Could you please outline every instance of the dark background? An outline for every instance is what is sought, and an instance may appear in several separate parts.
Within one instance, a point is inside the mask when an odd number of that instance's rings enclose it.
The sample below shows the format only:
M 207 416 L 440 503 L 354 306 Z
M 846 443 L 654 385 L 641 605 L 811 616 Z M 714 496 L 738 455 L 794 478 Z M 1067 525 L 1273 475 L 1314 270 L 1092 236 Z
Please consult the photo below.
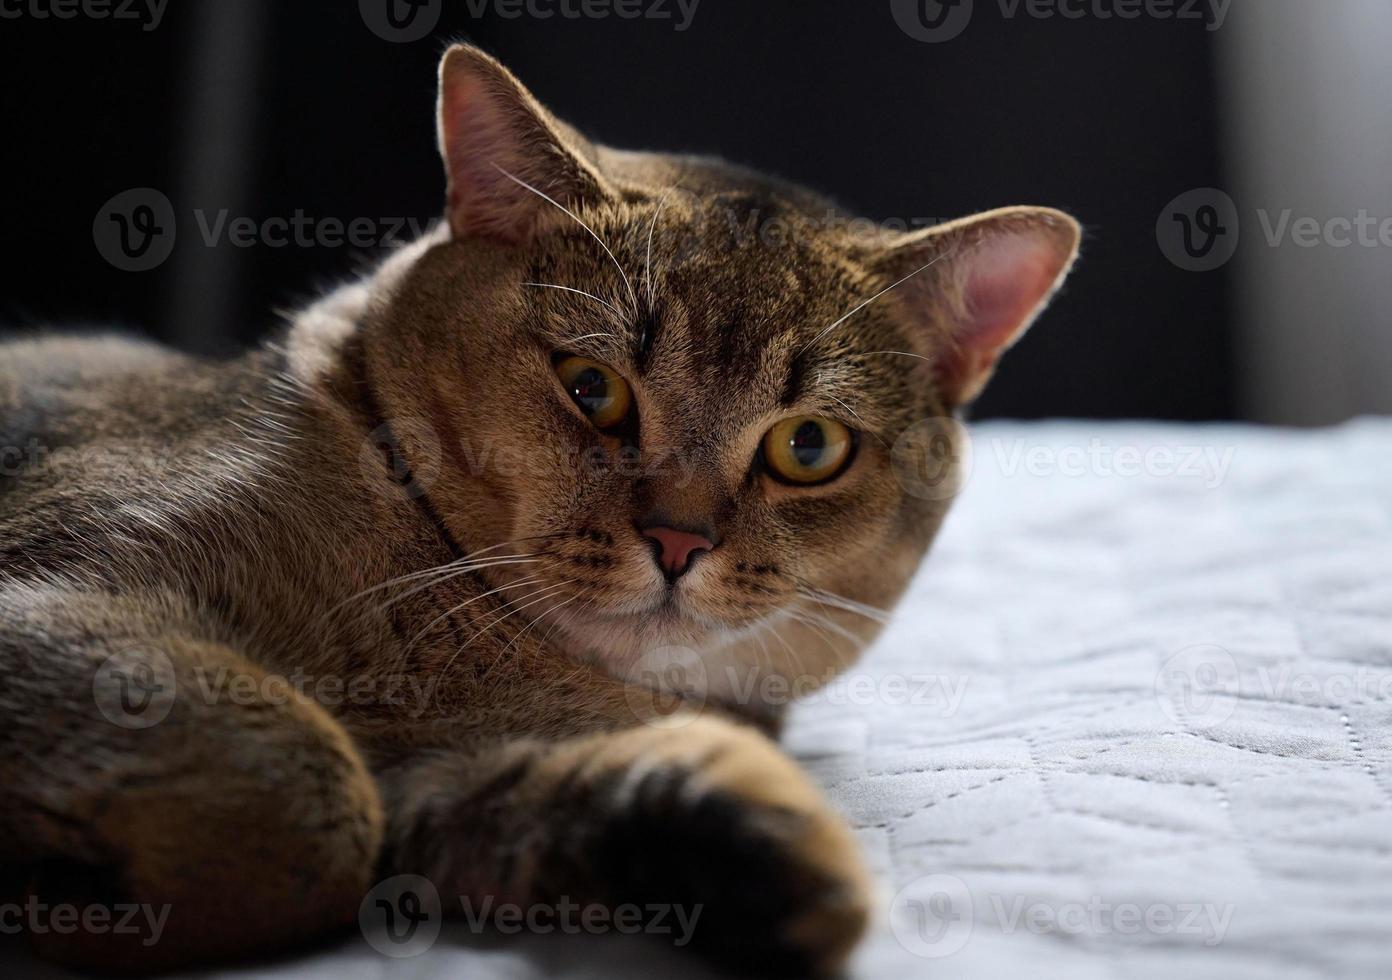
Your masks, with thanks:
M 0 108 L 5 217 L 0 329 L 57 324 L 119 324 L 193 350 L 226 355 L 276 329 L 278 313 L 352 273 L 366 253 L 355 248 L 204 245 L 191 217 L 194 208 L 255 217 L 432 218 L 440 212 L 444 184 L 434 145 L 434 67 L 447 39 L 469 38 L 501 57 L 555 112 L 603 142 L 657 149 L 712 152 L 810 184 L 873 219 L 947 218 L 1012 203 L 1052 205 L 1074 212 L 1089 229 L 1084 260 L 1053 310 L 1007 359 L 976 415 L 1230 419 L 1235 410 L 1228 272 L 1186 273 L 1168 262 L 1156 245 L 1156 215 L 1182 190 L 1222 184 L 1211 33 L 1196 21 L 1002 18 L 994 0 L 981 0 L 968 30 L 950 43 L 924 44 L 899 29 L 885 0 L 702 0 L 687 31 L 661 20 L 471 17 L 468 0 L 445 0 L 438 28 L 419 42 L 389 43 L 368 29 L 356 1 L 171 0 L 157 29 L 122 20 L 0 19 Z M 93 219 L 109 197 L 130 187 L 156 187 L 170 198 L 179 217 L 176 251 L 154 271 L 125 273 L 106 263 L 93 244 Z

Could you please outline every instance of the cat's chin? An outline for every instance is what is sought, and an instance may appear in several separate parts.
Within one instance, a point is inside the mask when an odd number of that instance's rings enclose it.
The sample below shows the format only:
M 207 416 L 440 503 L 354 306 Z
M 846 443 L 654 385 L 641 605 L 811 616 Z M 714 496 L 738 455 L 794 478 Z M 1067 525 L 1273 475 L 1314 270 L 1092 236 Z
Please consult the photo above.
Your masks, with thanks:
M 549 642 L 567 657 L 602 667 L 607 673 L 625 680 L 646 670 L 660 670 L 671 662 L 683 660 L 708 662 L 726 652 L 746 633 L 758 631 L 763 623 L 736 625 L 713 619 L 696 609 L 673 589 L 647 603 L 624 608 L 590 609 L 562 619 L 551 632 Z
M 565 652 L 591 660 L 631 662 L 651 652 L 665 647 L 678 646 L 701 649 L 722 632 L 722 625 L 697 614 L 672 593 L 643 606 L 620 609 L 591 609 L 567 619 L 558 626 L 553 637 Z

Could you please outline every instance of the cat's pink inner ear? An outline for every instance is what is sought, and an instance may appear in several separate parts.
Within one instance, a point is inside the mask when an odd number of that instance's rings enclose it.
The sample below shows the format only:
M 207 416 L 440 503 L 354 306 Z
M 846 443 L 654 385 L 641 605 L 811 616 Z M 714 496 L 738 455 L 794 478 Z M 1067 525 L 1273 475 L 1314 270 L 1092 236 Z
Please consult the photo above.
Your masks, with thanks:
M 442 149 L 448 176 L 447 207 L 452 229 L 456 236 L 471 231 L 506 230 L 505 210 L 515 196 L 505 185 L 506 176 L 492 165 L 504 166 L 512 157 L 508 143 L 510 136 L 505 127 L 499 110 L 486 91 L 484 80 L 469 71 L 442 78 L 440 128 Z
M 982 391 L 1002 353 L 1020 338 L 1046 304 L 1073 260 L 1077 245 L 1076 228 L 1068 218 L 1065 223 L 1047 222 L 1034 223 L 1006 222 L 1003 227 L 981 229 L 984 234 L 963 236 L 961 254 L 945 256 L 959 292 L 949 327 L 952 342 L 938 355 L 936 374 L 939 385 L 953 405 L 969 402 Z
M 528 239 L 549 210 L 560 212 L 546 197 L 572 208 L 580 198 L 597 190 L 597 179 L 566 144 L 566 138 L 526 89 L 495 60 L 474 48 L 457 46 L 446 53 L 440 70 L 439 137 L 448 180 L 447 215 L 454 237 L 484 236 L 514 243 Z

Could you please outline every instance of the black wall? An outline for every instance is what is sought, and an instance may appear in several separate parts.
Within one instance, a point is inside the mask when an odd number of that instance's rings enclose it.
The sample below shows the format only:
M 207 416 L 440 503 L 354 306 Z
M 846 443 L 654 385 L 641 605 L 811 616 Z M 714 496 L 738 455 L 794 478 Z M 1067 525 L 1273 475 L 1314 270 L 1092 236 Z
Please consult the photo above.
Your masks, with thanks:
M 948 218 L 1009 203 L 1047 204 L 1071 210 L 1090 230 L 1084 261 L 1052 312 L 1006 361 L 977 415 L 1231 418 L 1233 383 L 1224 273 L 1187 273 L 1168 263 L 1156 245 L 1156 219 L 1167 202 L 1190 187 L 1221 186 L 1210 33 L 1195 21 L 1004 17 L 998 0 L 981 0 L 963 35 L 937 45 L 915 40 L 898 27 L 887 0 L 701 0 L 688 29 L 654 19 L 470 16 L 479 0 L 444 0 L 438 27 L 420 42 L 388 43 L 369 30 L 356 1 L 275 3 L 269 0 L 171 0 L 156 30 L 133 20 L 0 19 L 0 110 L 5 228 L 0 324 L 119 323 L 205 353 L 227 353 L 266 334 L 280 309 L 351 273 L 365 251 L 351 247 L 205 246 L 191 212 L 254 217 L 431 218 L 439 211 L 443 183 L 433 143 L 433 66 L 446 39 L 471 38 L 501 57 L 554 111 L 599 139 L 623 145 L 712 152 L 809 183 L 874 219 Z M 105 201 L 132 186 L 156 188 L 173 202 L 179 230 L 171 258 L 149 272 L 124 272 L 107 263 L 94 245 L 93 222 Z

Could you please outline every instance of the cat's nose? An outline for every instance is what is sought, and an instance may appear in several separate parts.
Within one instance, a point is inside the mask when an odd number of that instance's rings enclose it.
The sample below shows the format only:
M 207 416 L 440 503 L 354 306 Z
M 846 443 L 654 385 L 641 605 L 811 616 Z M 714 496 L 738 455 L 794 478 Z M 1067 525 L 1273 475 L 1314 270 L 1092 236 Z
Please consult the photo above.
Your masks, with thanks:
M 696 554 L 712 550 L 716 546 L 709 538 L 702 534 L 661 525 L 653 525 L 639 529 L 641 534 L 657 543 L 655 550 L 658 563 L 669 579 L 675 579 L 687 570 Z

